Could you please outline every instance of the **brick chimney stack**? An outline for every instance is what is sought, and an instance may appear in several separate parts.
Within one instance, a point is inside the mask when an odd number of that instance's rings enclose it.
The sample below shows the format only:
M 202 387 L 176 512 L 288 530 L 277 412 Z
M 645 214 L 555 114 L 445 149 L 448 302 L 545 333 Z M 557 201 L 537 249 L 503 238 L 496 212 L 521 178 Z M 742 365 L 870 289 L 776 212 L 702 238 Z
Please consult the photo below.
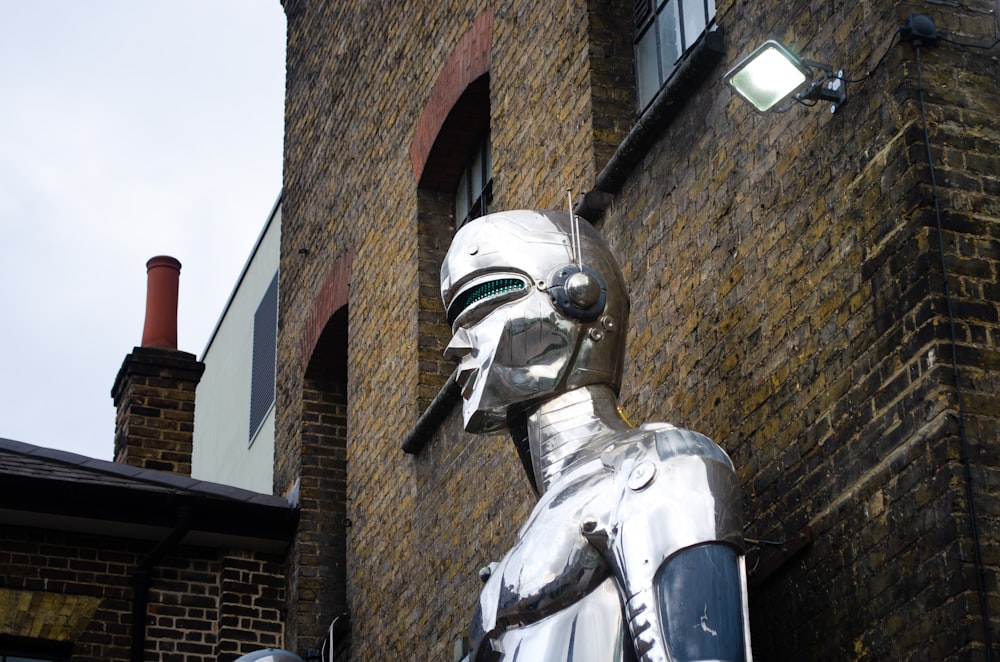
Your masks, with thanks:
M 190 476 L 194 424 L 195 390 L 205 367 L 194 355 L 177 349 L 177 309 L 180 262 L 169 256 L 157 256 L 147 261 L 147 293 L 145 321 L 141 344 L 126 357 L 117 375 L 111 394 L 117 410 L 114 460 L 118 462 L 144 468 L 168 471 Z

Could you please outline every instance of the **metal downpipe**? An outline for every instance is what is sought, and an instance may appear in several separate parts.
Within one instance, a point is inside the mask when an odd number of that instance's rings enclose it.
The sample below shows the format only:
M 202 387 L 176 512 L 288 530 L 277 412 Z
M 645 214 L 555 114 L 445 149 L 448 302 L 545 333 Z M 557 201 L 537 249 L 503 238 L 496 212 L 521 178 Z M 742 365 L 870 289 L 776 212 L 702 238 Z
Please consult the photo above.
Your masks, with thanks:
M 191 526 L 192 512 L 189 506 L 178 507 L 177 515 L 178 521 L 173 530 L 152 551 L 148 556 L 139 563 L 129 582 L 134 586 L 131 628 L 132 632 L 130 662 L 143 662 L 146 642 L 146 621 L 149 592 L 151 581 L 151 571 L 164 556 L 173 549 L 188 532 Z

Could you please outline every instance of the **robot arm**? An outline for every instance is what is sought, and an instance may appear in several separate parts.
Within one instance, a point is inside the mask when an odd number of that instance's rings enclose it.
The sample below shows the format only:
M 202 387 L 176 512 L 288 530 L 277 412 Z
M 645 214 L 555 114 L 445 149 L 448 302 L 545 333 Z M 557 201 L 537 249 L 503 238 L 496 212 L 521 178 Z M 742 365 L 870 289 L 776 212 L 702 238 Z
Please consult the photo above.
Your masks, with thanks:
M 698 660 L 727 660 L 750 662 L 749 634 L 745 570 L 742 555 L 742 515 L 736 475 L 727 456 L 714 442 L 697 433 L 672 428 L 660 429 L 632 446 L 613 462 L 618 477 L 617 502 L 607 522 L 586 521 L 582 533 L 600 550 L 612 568 L 618 582 L 636 655 L 643 662 L 692 662 Z

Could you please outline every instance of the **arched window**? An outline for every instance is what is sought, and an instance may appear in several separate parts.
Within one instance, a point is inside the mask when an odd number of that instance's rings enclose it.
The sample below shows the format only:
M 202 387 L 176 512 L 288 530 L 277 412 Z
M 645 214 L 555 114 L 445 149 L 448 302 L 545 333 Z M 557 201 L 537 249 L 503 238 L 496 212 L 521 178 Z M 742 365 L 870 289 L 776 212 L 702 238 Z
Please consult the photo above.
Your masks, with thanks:
M 432 145 L 419 181 L 419 189 L 448 194 L 452 199 L 452 207 L 448 210 L 453 219 L 451 225 L 456 229 L 472 219 L 487 214 L 492 202 L 492 151 L 489 128 L 489 76 L 485 73 L 470 83 L 449 111 Z
M 470 83 L 450 110 L 431 148 L 418 185 L 418 269 L 419 291 L 418 332 L 418 409 L 424 411 L 455 367 L 442 356 L 450 335 L 439 296 L 440 267 L 454 231 L 471 220 L 491 211 L 493 198 L 492 161 L 489 127 L 489 76 L 485 73 Z

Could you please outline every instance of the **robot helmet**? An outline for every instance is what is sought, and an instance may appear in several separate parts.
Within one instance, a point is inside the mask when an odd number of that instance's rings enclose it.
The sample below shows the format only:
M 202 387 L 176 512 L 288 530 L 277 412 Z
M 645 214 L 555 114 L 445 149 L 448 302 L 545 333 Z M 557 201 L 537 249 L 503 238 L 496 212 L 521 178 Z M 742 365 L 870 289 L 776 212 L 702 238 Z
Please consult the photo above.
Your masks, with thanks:
M 608 384 L 617 392 L 620 386 L 629 303 L 621 272 L 609 249 L 589 223 L 580 221 L 578 234 L 574 236 L 568 212 L 518 210 L 494 213 L 472 221 L 457 232 L 441 268 L 441 294 L 454 335 L 445 353 L 459 360 L 458 381 L 462 387 L 465 428 L 470 431 L 491 431 L 505 426 L 510 413 L 558 394 L 589 384 Z

